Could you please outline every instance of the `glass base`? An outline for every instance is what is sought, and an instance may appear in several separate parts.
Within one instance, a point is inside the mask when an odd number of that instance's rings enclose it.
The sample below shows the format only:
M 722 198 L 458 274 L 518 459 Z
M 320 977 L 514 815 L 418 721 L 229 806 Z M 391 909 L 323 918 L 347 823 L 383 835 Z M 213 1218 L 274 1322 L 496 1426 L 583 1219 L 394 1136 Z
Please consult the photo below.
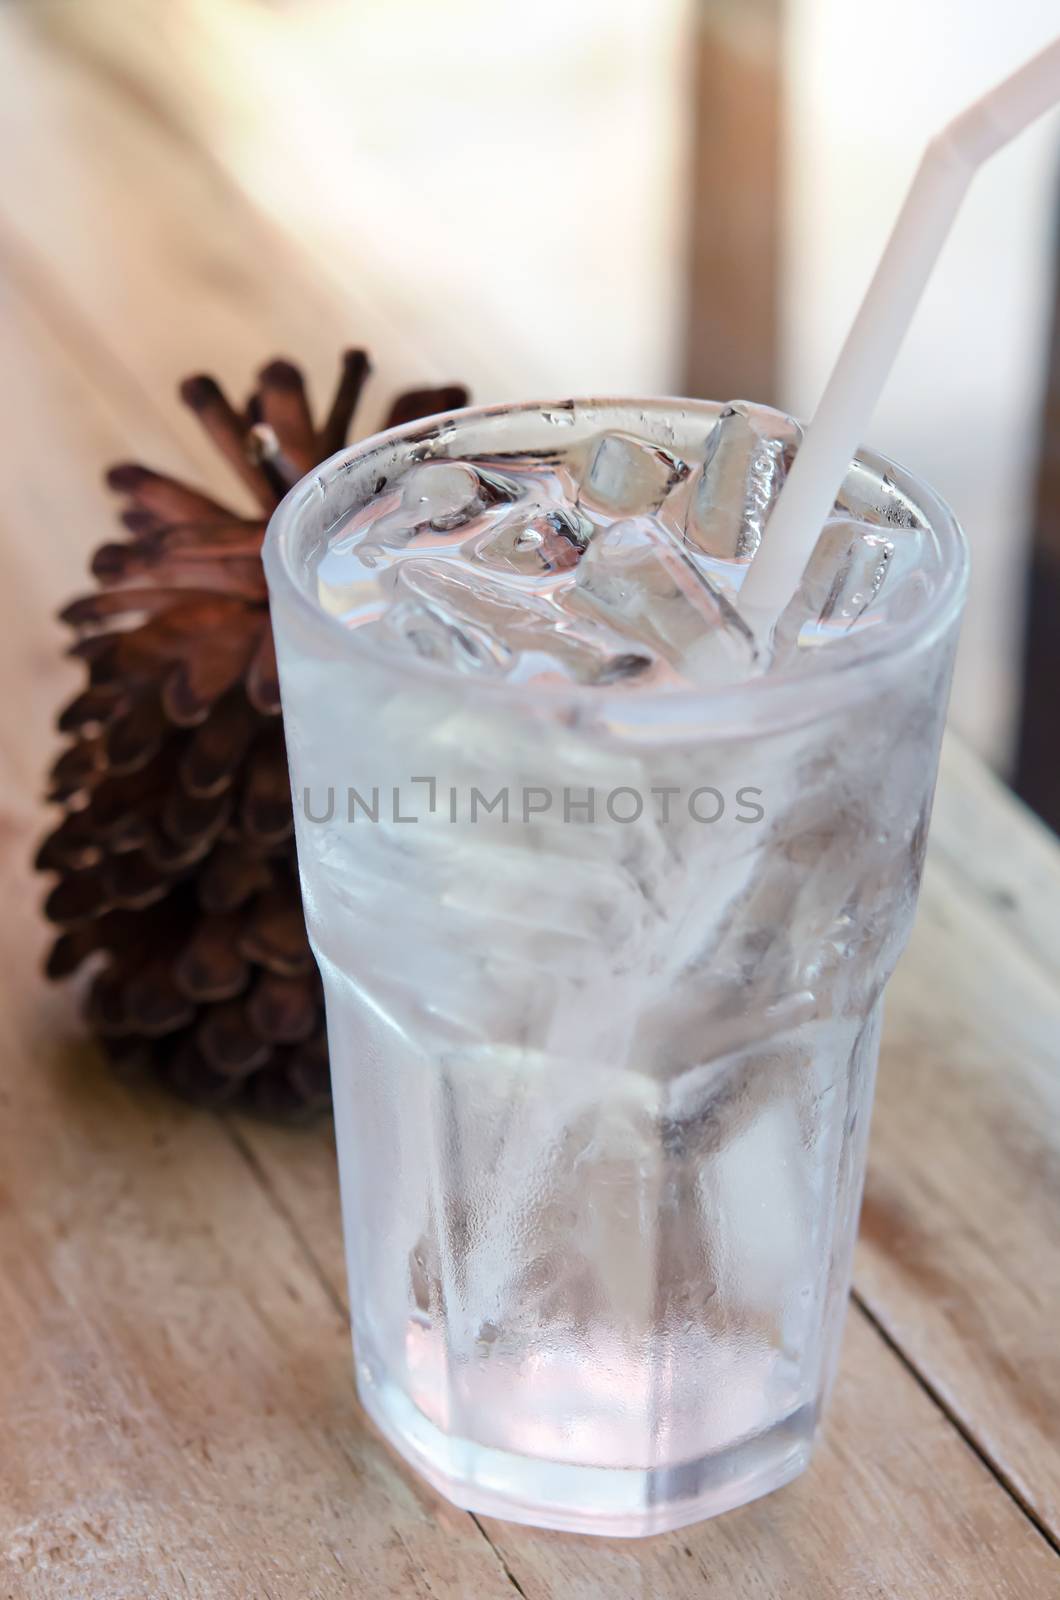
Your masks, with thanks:
M 390 1444 L 444 1497 L 467 1511 L 542 1528 L 612 1537 L 640 1537 L 672 1530 L 721 1514 L 782 1487 L 804 1471 L 811 1454 L 815 1421 L 814 1408 L 806 1405 L 768 1429 L 716 1453 L 667 1467 L 622 1469 L 556 1463 L 478 1444 L 443 1433 L 394 1384 L 376 1382 L 363 1365 L 358 1366 L 358 1391 L 363 1407 Z

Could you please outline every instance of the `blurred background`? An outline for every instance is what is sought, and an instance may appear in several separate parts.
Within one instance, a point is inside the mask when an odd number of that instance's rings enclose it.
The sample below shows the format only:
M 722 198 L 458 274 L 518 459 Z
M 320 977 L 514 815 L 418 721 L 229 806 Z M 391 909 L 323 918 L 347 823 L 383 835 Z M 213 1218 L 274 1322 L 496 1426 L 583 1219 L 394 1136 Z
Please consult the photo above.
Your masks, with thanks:
M 374 406 L 401 383 L 462 378 L 479 399 L 643 390 L 751 398 L 810 413 L 930 131 L 1051 36 L 1060 24 L 1055 0 L 890 0 L 886 8 L 830 0 L 536 0 L 533 6 L 462 0 L 11 0 L 0 9 L 0 68 L 5 83 L 0 195 L 2 409 L 8 528 L 23 539 L 82 478 L 86 546 L 107 536 L 110 511 L 94 482 L 104 461 L 134 455 L 214 482 L 217 465 L 171 396 L 182 374 L 207 367 L 238 393 L 267 355 L 282 352 L 304 362 L 322 398 L 342 344 L 366 343 L 375 355 Z M 1054 728 L 1060 649 L 1060 346 L 1056 326 L 1060 122 L 1049 118 L 993 163 L 975 186 L 878 411 L 870 442 L 929 478 L 953 504 L 972 538 L 976 575 L 955 686 L 953 721 L 970 742 L 1060 827 L 1060 766 Z M 45 439 L 55 445 L 49 481 L 20 469 Z

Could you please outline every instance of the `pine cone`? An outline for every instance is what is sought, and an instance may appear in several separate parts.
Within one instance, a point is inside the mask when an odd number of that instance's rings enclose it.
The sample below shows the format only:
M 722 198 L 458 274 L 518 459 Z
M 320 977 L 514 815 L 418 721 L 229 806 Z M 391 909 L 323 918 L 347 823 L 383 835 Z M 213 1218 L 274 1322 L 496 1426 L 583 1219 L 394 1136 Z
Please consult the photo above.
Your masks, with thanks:
M 293 482 L 342 446 L 370 366 L 363 351 L 350 351 L 325 423 L 314 428 L 300 371 L 286 360 L 266 365 L 242 415 L 210 377 L 190 377 L 180 392 L 260 508 L 248 518 L 170 477 L 133 463 L 112 468 L 106 480 L 127 502 L 120 515 L 128 536 L 98 549 L 90 567 L 99 587 L 60 613 L 78 634 L 71 653 L 87 663 L 88 684 L 59 715 L 58 727 L 71 738 L 52 768 L 48 798 L 62 805 L 63 817 L 38 850 L 37 867 L 60 878 L 46 901 L 46 914 L 60 929 L 47 961 L 48 976 L 63 978 L 91 958 L 97 969 L 85 1007 L 90 1025 L 114 1056 L 142 1055 L 182 1094 L 214 1104 L 238 1099 L 272 1115 L 312 1111 L 330 1100 L 321 986 L 305 933 L 294 855 L 292 811 L 267 594 L 260 554 L 267 519 Z M 393 404 L 386 427 L 465 404 L 465 389 L 448 387 L 404 393 Z

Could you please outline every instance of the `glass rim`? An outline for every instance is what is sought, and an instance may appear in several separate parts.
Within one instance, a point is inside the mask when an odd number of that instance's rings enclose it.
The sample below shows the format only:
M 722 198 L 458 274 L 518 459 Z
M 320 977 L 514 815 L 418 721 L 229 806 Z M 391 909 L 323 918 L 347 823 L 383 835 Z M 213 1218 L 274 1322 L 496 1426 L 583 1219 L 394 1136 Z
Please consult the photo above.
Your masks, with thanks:
M 881 669 L 896 669 L 929 649 L 958 619 L 967 592 L 969 563 L 968 543 L 952 509 L 921 477 L 880 453 L 862 446 L 852 462 L 891 482 L 915 503 L 940 549 L 939 582 L 919 613 L 890 623 L 879 643 L 870 628 L 834 669 L 813 674 L 785 669 L 714 687 L 620 689 L 588 683 L 513 683 L 507 679 L 461 673 L 410 651 L 406 654 L 379 645 L 320 606 L 295 571 L 293 548 L 308 504 L 319 504 L 326 479 L 348 474 L 400 441 L 429 443 L 447 426 L 502 417 L 612 408 L 661 412 L 678 408 L 716 418 L 728 403 L 668 396 L 623 396 L 504 402 L 456 409 L 379 431 L 331 455 L 291 487 L 268 521 L 262 554 L 272 612 L 291 605 L 304 623 L 352 660 L 369 660 L 392 677 L 400 677 L 524 711 L 569 714 L 580 722 L 610 725 L 635 736 L 679 736 L 691 719 L 697 735 L 723 728 L 731 735 L 760 733 L 770 725 L 798 726 L 876 693 Z

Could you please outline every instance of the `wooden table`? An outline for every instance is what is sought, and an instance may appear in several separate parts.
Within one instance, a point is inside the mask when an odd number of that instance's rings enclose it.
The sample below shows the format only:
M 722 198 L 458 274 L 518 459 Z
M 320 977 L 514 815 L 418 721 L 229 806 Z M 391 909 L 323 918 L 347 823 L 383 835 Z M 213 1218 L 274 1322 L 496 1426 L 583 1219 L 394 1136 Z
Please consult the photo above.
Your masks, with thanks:
M 328 1129 L 300 1133 L 195 1111 L 109 1074 L 81 1033 L 72 996 L 45 987 L 37 973 L 44 940 L 28 858 L 42 819 L 36 795 L 52 741 L 50 715 L 74 681 L 50 613 L 81 584 L 85 556 L 110 527 L 97 476 L 106 461 L 136 455 L 219 484 L 214 463 L 167 396 L 178 375 L 207 359 L 236 385 L 274 348 L 305 354 L 320 384 L 331 369 L 333 329 L 375 340 L 396 382 L 414 374 L 386 316 L 363 311 L 307 251 L 288 239 L 181 119 L 199 88 L 161 52 L 136 58 L 134 38 L 78 26 L 90 6 L 4 8 L 0 44 L 5 87 L 0 203 L 2 531 L 7 564 L 0 626 L 3 916 L 0 938 L 0 1590 L 3 1600 L 306 1599 L 331 1596 L 603 1600 L 1041 1597 L 1060 1592 L 1060 1371 L 1056 1327 L 1060 1285 L 1060 851 L 960 746 L 947 751 L 918 926 L 891 990 L 865 1211 L 841 1373 L 824 1439 L 809 1474 L 776 1496 L 693 1530 L 634 1544 L 544 1534 L 465 1515 L 440 1502 L 393 1457 L 358 1412 L 351 1381 L 333 1149 Z

